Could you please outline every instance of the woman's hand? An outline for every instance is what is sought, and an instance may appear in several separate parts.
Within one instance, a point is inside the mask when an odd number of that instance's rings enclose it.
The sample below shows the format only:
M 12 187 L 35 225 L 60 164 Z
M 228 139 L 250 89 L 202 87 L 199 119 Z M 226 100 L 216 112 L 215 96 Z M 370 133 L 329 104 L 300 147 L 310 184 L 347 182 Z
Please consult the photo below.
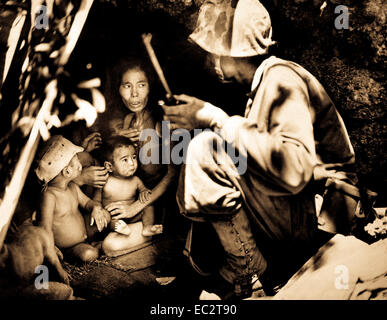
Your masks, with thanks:
M 136 129 L 132 128 L 128 128 L 130 129 L 115 129 L 115 134 L 121 136 L 123 136 L 129 139 L 134 143 L 139 141 L 140 133 L 140 131 Z
M 138 201 L 137 201 L 129 205 L 128 206 L 127 201 L 118 201 L 110 203 L 106 206 L 105 207 L 105 208 L 110 214 L 114 220 L 126 218 L 131 218 L 133 217 L 141 211 L 144 207 L 145 206 Z
M 101 134 L 98 132 L 94 132 L 86 137 L 83 141 L 82 143 L 82 147 L 83 147 L 85 152 L 90 152 L 94 150 L 99 148 L 101 146 L 102 142 Z
M 81 175 L 76 180 L 75 178 L 75 182 L 81 185 L 87 185 L 92 186 L 96 188 L 101 188 L 105 185 L 109 175 L 108 171 L 105 167 L 95 166 L 91 166 L 83 169 Z

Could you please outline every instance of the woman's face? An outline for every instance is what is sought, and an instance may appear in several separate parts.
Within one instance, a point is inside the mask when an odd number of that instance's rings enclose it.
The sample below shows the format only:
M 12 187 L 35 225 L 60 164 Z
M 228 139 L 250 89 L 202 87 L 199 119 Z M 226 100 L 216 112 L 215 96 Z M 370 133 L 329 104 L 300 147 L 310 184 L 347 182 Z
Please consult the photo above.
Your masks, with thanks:
M 146 106 L 148 101 L 149 88 L 149 84 L 148 80 L 144 71 L 139 68 L 133 68 L 135 69 L 130 69 L 125 72 L 122 77 L 119 92 L 123 101 L 125 105 L 130 111 L 135 112 L 139 112 L 143 110 Z

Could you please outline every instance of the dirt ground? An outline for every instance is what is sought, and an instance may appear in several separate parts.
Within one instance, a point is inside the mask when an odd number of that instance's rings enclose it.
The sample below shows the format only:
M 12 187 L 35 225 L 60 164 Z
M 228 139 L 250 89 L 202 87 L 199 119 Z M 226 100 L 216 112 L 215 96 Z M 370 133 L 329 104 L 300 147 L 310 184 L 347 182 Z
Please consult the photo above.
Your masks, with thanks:
M 132 252 L 116 257 L 101 256 L 95 261 L 88 263 L 71 263 L 64 261 L 63 265 L 70 277 L 70 284 L 74 291 L 74 296 L 87 300 L 98 299 L 120 299 L 130 297 L 141 300 L 142 296 L 149 300 L 163 298 L 173 300 L 180 299 L 198 299 L 200 292 L 191 282 L 193 274 L 189 268 L 182 254 L 182 248 L 177 240 L 170 236 L 157 238 L 151 242 L 142 245 Z M 185 285 L 181 283 L 182 274 L 184 274 Z

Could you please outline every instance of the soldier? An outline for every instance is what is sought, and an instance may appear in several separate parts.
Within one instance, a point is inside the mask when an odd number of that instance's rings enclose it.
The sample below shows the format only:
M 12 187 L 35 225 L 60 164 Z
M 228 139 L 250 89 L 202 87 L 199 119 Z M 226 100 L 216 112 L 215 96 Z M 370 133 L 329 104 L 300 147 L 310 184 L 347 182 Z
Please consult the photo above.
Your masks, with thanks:
M 268 55 L 269 48 L 273 43 L 271 22 L 268 12 L 258 0 L 222 1 L 210 0 L 203 3 L 199 14 L 196 28 L 189 39 L 209 53 L 220 81 L 236 81 L 251 87 L 244 117 L 227 115 L 223 110 L 197 98 L 185 95 L 174 96 L 182 103 L 175 106 L 164 106 L 164 120 L 171 121 L 171 128 L 212 128 L 212 132 L 205 131 L 194 138 L 188 146 L 186 165 L 181 169 L 180 184 L 177 198 L 181 213 L 194 221 L 210 222 L 215 230 L 225 253 L 225 258 L 218 271 L 218 280 L 213 291 L 223 298 L 243 298 L 251 295 L 251 285 L 253 276 L 257 276 L 268 294 L 275 285 L 286 280 L 311 256 L 318 240 L 317 220 L 314 200 L 319 184 L 323 186 L 328 177 L 342 181 L 350 181 L 354 152 L 342 119 L 322 86 L 315 77 L 298 64 Z M 237 167 L 225 147 L 214 150 L 213 146 L 225 146 L 236 150 L 245 157 L 246 172 Z

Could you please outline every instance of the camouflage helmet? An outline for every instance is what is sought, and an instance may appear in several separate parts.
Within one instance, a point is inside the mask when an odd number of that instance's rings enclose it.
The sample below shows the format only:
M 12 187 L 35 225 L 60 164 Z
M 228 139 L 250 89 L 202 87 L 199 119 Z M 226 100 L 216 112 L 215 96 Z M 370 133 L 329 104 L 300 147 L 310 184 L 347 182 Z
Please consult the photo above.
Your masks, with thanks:
M 206 0 L 202 5 L 199 12 L 196 28 L 188 39 L 194 42 L 208 52 L 221 56 L 242 57 L 246 57 L 265 54 L 268 52 L 268 47 L 275 43 L 271 40 L 272 32 L 270 16 L 264 6 L 257 0 Z

